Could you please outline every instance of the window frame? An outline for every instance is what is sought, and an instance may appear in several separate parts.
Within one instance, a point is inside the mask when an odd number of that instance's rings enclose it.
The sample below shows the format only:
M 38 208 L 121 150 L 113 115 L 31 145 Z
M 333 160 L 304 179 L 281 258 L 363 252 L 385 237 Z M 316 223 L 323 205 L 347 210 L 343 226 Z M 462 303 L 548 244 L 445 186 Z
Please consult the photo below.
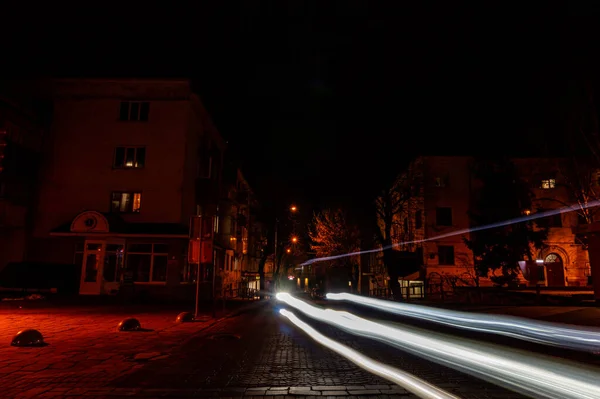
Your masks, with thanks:
M 441 227 L 452 227 L 454 222 L 453 217 L 453 212 L 452 207 L 444 206 L 440 206 L 436 207 L 436 215 L 435 222 L 436 226 Z M 441 209 L 449 209 L 450 215 L 450 219 L 449 224 L 440 224 L 438 214 Z
M 437 245 L 438 263 L 439 266 L 455 266 L 456 264 L 455 254 L 454 245 Z M 446 263 L 446 256 L 442 257 L 441 255 L 442 251 L 440 249 L 442 248 L 446 249 L 448 248 L 452 248 L 452 263 Z M 442 263 L 442 259 L 444 259 L 444 263 Z
M 146 164 L 146 154 L 147 156 L 146 146 L 115 146 L 113 153 L 113 159 L 112 168 L 121 170 L 124 169 L 141 169 L 145 168 Z M 144 155 L 143 157 L 144 161 L 143 166 L 126 166 L 127 152 L 128 149 L 134 149 L 134 163 L 136 163 L 138 158 L 138 151 L 143 148 Z M 120 149 L 124 149 L 123 160 L 123 166 L 116 166 L 117 156 L 117 151 Z
M 545 190 L 554 189 L 556 188 L 556 179 L 554 178 L 545 178 L 540 180 L 540 188 Z
M 141 206 L 143 193 L 140 189 L 139 191 L 111 191 L 110 198 L 110 212 L 120 214 L 137 214 L 141 213 L 142 208 Z M 131 210 L 123 211 L 115 211 L 113 207 L 113 196 L 116 194 L 129 194 L 132 196 L 131 203 Z M 134 210 L 134 200 L 136 194 L 139 194 L 140 198 L 140 202 L 138 210 Z M 119 201 L 119 210 L 121 207 L 121 201 Z
M 118 120 L 122 122 L 149 122 L 149 117 L 150 101 L 134 100 L 121 100 L 119 103 L 118 116 Z M 138 104 L 137 115 L 137 119 L 131 119 L 132 111 L 132 104 Z M 127 104 L 127 118 L 123 120 L 123 108 L 124 104 Z M 144 106 L 146 109 L 144 110 L 145 115 L 145 119 L 142 119 L 142 115 Z M 147 104 L 145 107 L 143 104 Z
M 125 262 L 125 270 L 130 272 L 129 265 L 129 255 L 150 255 L 149 281 L 133 281 L 134 284 L 166 284 L 168 276 L 168 270 L 169 252 L 170 248 L 169 244 L 162 242 L 151 243 L 145 242 L 131 242 L 127 244 L 127 250 Z M 154 268 L 155 256 L 165 256 L 167 260 L 167 269 L 165 272 L 165 281 L 153 281 L 153 274 Z M 139 245 L 141 244 L 151 245 L 151 252 L 147 252 L 129 251 L 130 246 L 135 245 Z M 155 245 L 163 245 L 167 246 L 167 252 L 155 252 Z

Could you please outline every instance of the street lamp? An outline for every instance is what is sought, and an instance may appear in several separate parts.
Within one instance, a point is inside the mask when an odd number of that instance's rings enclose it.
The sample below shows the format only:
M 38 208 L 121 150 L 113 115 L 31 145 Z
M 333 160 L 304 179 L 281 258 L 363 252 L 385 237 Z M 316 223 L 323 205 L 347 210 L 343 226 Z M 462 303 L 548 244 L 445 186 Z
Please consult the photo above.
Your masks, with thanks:
M 286 251 L 288 254 L 291 253 L 291 249 L 289 248 L 287 248 Z
M 292 242 L 293 243 L 297 243 L 298 239 L 298 238 L 294 236 L 294 238 L 293 236 L 291 240 Z
M 297 207 L 294 205 L 293 204 L 290 208 L 291 213 L 292 212 L 296 212 L 297 211 Z

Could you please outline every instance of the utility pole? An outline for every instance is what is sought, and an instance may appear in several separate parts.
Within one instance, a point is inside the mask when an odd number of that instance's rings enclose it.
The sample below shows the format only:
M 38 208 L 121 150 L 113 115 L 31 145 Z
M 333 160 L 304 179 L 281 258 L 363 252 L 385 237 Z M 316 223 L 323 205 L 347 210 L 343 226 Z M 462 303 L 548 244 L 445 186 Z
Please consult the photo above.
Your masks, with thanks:
M 274 246 L 273 267 L 273 290 L 275 291 L 277 287 L 278 275 L 275 273 L 278 272 L 277 267 L 277 247 L 278 223 L 278 219 L 276 217 L 275 223 L 274 242 Z
M 197 217 L 199 220 L 198 224 L 199 228 L 199 233 L 198 238 L 194 237 L 193 238 L 199 241 L 199 247 L 197 264 L 196 287 L 196 292 L 195 311 L 194 316 L 196 319 L 199 317 L 200 287 L 201 268 L 202 256 L 202 234 L 203 234 L 202 230 L 203 220 L 199 211 Z

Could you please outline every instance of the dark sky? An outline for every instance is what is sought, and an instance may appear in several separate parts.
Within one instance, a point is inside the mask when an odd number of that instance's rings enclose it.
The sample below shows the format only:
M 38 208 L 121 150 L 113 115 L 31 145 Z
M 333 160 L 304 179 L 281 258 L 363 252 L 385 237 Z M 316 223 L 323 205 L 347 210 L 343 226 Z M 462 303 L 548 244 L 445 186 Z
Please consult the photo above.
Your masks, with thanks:
M 243 159 L 246 175 L 269 202 L 275 198 L 280 207 L 292 201 L 308 207 L 369 198 L 384 180 L 401 168 L 410 156 L 421 153 L 466 154 L 489 152 L 528 152 L 564 130 L 565 97 L 569 87 L 598 74 L 598 14 L 578 6 L 556 3 L 508 6 L 489 5 L 472 8 L 453 1 L 416 7 L 417 2 L 352 0 L 342 1 L 213 1 L 187 6 L 165 6 L 155 9 L 143 2 L 99 3 L 88 9 L 60 8 L 54 2 L 33 14 L 22 11 L 3 20 L 4 43 L 12 71 L 73 76 L 190 76 L 230 147 Z

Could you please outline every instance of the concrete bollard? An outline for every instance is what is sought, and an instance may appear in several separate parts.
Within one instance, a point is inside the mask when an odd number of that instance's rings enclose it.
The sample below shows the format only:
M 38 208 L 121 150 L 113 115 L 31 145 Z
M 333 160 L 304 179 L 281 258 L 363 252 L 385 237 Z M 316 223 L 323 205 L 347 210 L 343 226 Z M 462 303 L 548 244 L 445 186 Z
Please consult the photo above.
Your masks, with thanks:
M 177 315 L 176 322 L 179 323 L 190 322 L 194 321 L 194 315 L 190 312 L 183 312 Z
M 141 325 L 139 321 L 137 319 L 133 318 L 128 318 L 123 320 L 118 324 L 117 329 L 119 331 L 138 331 L 141 329 Z
M 45 344 L 42 334 L 38 330 L 32 329 L 27 329 L 18 332 L 15 336 L 11 342 L 11 346 L 29 347 L 38 346 L 44 346 Z

